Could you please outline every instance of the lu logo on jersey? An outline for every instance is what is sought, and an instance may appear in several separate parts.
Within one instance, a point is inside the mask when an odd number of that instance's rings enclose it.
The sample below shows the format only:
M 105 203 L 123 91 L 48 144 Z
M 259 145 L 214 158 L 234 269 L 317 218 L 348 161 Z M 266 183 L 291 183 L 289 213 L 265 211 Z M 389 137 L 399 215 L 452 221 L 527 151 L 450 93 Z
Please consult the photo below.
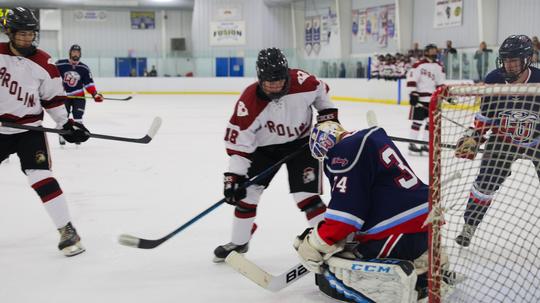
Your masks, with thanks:
M 501 112 L 499 115 L 500 119 L 500 131 L 506 135 L 511 137 L 515 141 L 519 143 L 524 143 L 532 139 L 533 134 L 539 119 L 538 115 L 534 113 L 528 111 L 520 110 L 509 110 Z
M 69 71 L 65 73 L 64 76 L 63 82 L 67 84 L 70 87 L 75 87 L 78 83 L 81 78 L 81 76 L 75 71 Z

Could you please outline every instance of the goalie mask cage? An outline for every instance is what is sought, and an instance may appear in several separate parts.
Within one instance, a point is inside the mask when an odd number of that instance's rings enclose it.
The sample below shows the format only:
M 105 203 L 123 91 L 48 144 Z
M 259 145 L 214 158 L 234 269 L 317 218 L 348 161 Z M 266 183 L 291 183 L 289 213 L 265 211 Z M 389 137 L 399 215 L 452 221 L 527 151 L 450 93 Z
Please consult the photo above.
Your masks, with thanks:
M 430 163 L 429 268 L 429 302 L 540 302 L 540 174 L 538 142 L 540 125 L 540 85 L 535 84 L 503 85 L 453 85 L 442 87 L 433 95 L 430 106 Z M 476 117 L 484 122 L 484 130 L 488 129 L 486 125 L 491 123 L 492 129 L 483 136 L 490 139 L 479 147 L 478 152 L 473 160 L 458 158 L 452 148 L 474 123 Z M 465 211 L 470 197 L 479 197 L 491 199 L 487 211 L 466 248 L 457 244 L 456 237 L 463 231 Z M 442 280 L 446 269 L 457 274 L 450 287 Z M 499 137 L 505 144 L 490 144 L 490 140 Z M 509 137 L 514 141 L 508 144 Z

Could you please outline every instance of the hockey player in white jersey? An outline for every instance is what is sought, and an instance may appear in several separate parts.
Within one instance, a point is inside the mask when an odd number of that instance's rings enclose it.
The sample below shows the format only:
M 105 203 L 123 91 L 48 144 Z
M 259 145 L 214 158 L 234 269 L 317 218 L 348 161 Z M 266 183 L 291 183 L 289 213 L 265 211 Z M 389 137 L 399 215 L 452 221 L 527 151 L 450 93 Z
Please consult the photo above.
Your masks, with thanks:
M 429 136 L 429 126 L 427 120 L 429 113 L 428 109 L 430 100 L 432 95 L 438 87 L 442 85 L 446 77 L 443 67 L 437 60 L 437 46 L 433 44 L 428 44 L 425 48 L 423 59 L 415 63 L 407 75 L 407 87 L 409 91 L 409 100 L 411 107 L 409 117 L 412 122 L 410 133 L 410 139 L 419 139 L 423 123 L 425 122 L 423 139 L 428 142 Z M 428 151 L 427 145 L 418 146 L 413 143 L 409 143 L 409 152 L 422 155 L 421 154 Z
M 39 30 L 39 22 L 31 10 L 20 7 L 9 10 L 2 24 L 2 31 L 9 37 L 9 42 L 0 44 L 0 121 L 32 126 L 41 126 L 45 110 L 57 124 L 63 125 L 63 129 L 71 131 L 69 135 L 63 135 L 66 140 L 73 143 L 86 141 L 89 137 L 88 130 L 81 124 L 68 119 L 67 112 L 64 104 L 65 94 L 58 70 L 48 54 L 36 47 Z M 80 238 L 71 222 L 66 199 L 56 179 L 52 176 L 51 167 L 51 160 L 45 133 L 34 131 L 28 131 L 0 126 L 0 163 L 11 154 L 16 153 L 20 159 L 21 169 L 26 175 L 31 186 L 40 197 L 45 208 L 60 234 L 60 241 L 57 247 L 67 256 L 73 256 L 81 253 L 85 250 L 80 242 Z
M 311 157 L 307 143 L 313 117 L 313 107 L 318 111 L 317 121 L 337 120 L 337 110 L 327 94 L 328 86 L 314 76 L 298 69 L 289 69 L 287 59 L 278 48 L 268 48 L 260 51 L 256 62 L 258 81 L 247 87 L 236 104 L 225 133 L 225 145 L 230 158 L 228 171 L 224 175 L 224 193 L 227 203 L 235 205 L 231 243 L 216 247 L 214 262 L 222 262 L 231 251 L 246 252 L 251 235 L 256 227 L 254 222 L 259 201 L 262 193 L 269 184 L 277 171 L 260 181 L 244 189 L 237 189 L 241 184 L 260 173 L 280 160 L 299 149 L 303 149 L 302 153 L 285 163 L 287 167 L 290 191 L 299 209 L 305 213 L 309 225 L 314 226 L 321 221 L 326 208 L 319 195 L 321 188 L 321 180 L 319 162 Z

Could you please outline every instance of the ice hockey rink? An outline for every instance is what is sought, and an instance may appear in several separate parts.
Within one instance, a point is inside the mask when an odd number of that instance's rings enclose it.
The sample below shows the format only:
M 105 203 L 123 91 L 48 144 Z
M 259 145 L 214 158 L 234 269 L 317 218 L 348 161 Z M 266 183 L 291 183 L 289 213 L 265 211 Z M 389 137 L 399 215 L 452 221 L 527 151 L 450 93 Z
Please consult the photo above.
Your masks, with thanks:
M 164 236 L 222 198 L 222 174 L 227 168 L 227 157 L 222 139 L 225 127 L 237 96 L 163 95 L 135 95 L 131 101 L 88 102 L 84 123 L 94 133 L 134 137 L 143 136 L 155 116 L 163 117 L 163 124 L 154 140 L 148 145 L 92 139 L 80 146 L 68 145 L 61 150 L 56 135 L 48 134 L 53 163 L 53 172 L 66 194 L 74 223 L 80 234 L 87 251 L 79 256 L 66 258 L 57 250 L 58 234 L 36 195 L 21 172 L 17 156 L 12 154 L 9 163 L 0 164 L 0 180 L 2 196 L 0 200 L 0 295 L 0 302 L 76 302 L 80 303 L 117 302 L 335 302 L 318 292 L 311 274 L 275 294 L 259 287 L 224 264 L 214 264 L 212 260 L 214 247 L 229 242 L 233 207 L 224 204 L 157 248 L 144 250 L 122 246 L 117 243 L 118 235 L 124 233 L 151 239 Z M 300 234 L 307 226 L 304 215 L 298 210 L 289 194 L 283 167 L 263 196 L 256 221 L 259 227 L 252 240 L 247 257 L 272 274 L 279 274 L 299 262 L 292 246 L 295 235 Z M 354 102 L 335 102 L 340 110 L 340 121 L 349 129 L 367 128 L 366 110 L 374 110 L 380 123 L 391 136 L 407 136 L 409 131 L 408 107 Z M 398 145 L 419 177 L 426 183 L 428 174 L 428 158 L 408 156 L 404 143 Z M 45 126 L 53 126 L 51 119 L 46 117 Z M 329 200 L 325 183 L 325 201 Z

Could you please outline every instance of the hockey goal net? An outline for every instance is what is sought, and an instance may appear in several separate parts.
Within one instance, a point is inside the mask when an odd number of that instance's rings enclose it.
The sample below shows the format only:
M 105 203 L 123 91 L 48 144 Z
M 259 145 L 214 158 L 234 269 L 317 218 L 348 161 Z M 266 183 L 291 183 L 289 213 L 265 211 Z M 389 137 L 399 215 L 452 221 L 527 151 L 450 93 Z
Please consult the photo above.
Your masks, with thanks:
M 540 153 L 538 144 L 540 124 L 540 86 L 535 84 L 502 85 L 456 85 L 444 87 L 434 94 L 430 106 L 430 235 L 429 302 L 540 302 Z M 455 146 L 464 135 L 471 134 L 469 128 L 474 124 L 487 132 L 482 136 L 489 139 L 477 148 L 478 153 L 470 159 L 455 157 Z M 471 222 L 471 217 L 475 223 L 468 243 L 455 240 L 463 233 L 466 222 Z M 445 275 L 449 272 L 457 273 L 448 280 Z M 482 213 L 484 218 L 474 216 L 478 213 Z M 448 288 L 446 281 L 455 284 Z

